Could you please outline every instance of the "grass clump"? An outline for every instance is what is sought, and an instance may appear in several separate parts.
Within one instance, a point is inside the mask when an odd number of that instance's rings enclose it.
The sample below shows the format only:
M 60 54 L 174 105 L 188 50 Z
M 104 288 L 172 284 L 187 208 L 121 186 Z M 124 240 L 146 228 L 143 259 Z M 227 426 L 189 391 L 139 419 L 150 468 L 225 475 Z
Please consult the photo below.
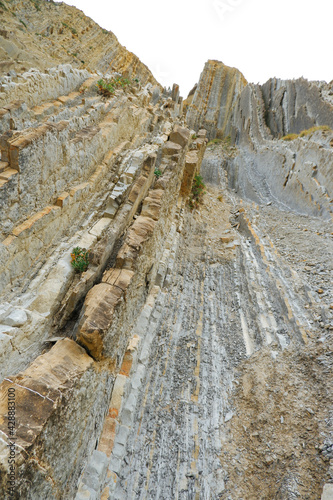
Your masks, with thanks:
M 292 133 L 293 134 L 289 134 L 283 137 L 282 136 L 282 140 L 287 141 L 292 141 L 298 138 L 299 136 L 298 134 Z
M 162 174 L 161 170 L 157 169 L 154 170 L 154 176 L 155 174 L 156 178 L 159 178 Z
M 72 252 L 71 255 L 71 264 L 74 269 L 78 272 L 82 273 L 82 272 L 86 271 L 89 265 L 89 256 L 88 251 L 84 248 L 79 247 L 75 247 Z
M 199 175 L 195 175 L 192 186 L 192 188 L 189 200 L 189 205 L 191 210 L 192 210 L 199 207 L 203 200 L 203 196 L 205 193 L 205 189 L 206 187 L 201 176 Z
M 291 141 L 296 139 L 300 137 L 304 137 L 313 135 L 315 132 L 320 131 L 332 131 L 330 127 L 326 125 L 322 125 L 324 126 L 315 126 L 308 129 L 302 131 L 298 134 L 292 133 L 282 137 L 282 140 L 287 141 Z
M 222 143 L 222 139 L 219 139 L 215 138 L 208 142 L 207 146 L 220 144 Z

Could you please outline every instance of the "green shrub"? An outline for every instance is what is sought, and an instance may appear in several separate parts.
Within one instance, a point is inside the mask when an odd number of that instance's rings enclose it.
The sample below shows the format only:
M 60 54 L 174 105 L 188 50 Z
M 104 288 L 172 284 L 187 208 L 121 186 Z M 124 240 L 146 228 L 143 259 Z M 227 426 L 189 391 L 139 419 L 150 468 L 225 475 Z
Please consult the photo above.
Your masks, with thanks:
M 206 192 L 204 191 L 206 187 L 201 176 L 199 175 L 195 175 L 192 186 L 192 188 L 189 200 L 189 205 L 191 209 L 198 208 L 199 204 L 202 203 L 203 196 Z
M 71 255 L 71 264 L 74 269 L 78 272 L 82 273 L 82 272 L 86 271 L 89 265 L 89 256 L 88 252 L 85 248 L 75 247 L 72 252 Z
M 118 87 L 119 88 L 124 88 L 129 85 L 130 85 L 131 81 L 126 78 L 120 77 L 115 77 L 109 80 L 101 79 L 97 81 L 97 85 L 98 91 L 102 96 L 108 97 L 112 95 Z
M 155 174 L 156 178 L 159 178 L 162 174 L 162 173 L 159 169 L 155 169 L 154 172 L 154 176 Z

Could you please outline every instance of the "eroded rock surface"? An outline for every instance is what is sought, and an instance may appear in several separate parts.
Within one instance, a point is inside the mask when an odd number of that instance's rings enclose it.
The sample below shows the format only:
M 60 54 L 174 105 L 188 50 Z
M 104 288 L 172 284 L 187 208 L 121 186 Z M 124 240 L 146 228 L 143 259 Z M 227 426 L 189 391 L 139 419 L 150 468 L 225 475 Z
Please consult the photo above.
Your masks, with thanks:
M 333 324 L 332 247 L 332 87 L 322 82 L 271 80 L 264 85 L 247 84 L 240 71 L 209 60 L 184 106 L 176 83 L 171 90 L 162 89 L 146 66 L 119 44 L 115 36 L 100 28 L 73 7 L 39 0 L 28 2 L 2 0 L 0 7 L 3 25 L 0 30 L 0 298 L 0 497 L 32 500 L 93 499 L 261 499 L 330 498 L 333 483 L 332 380 L 331 348 Z M 11 437 L 8 391 L 15 391 L 15 487 L 12 495 L 6 487 Z M 129 84 L 103 97 L 95 86 L 102 72 L 130 77 Z M 202 205 L 191 211 L 188 204 L 195 175 L 201 173 L 207 186 Z M 70 256 L 76 246 L 89 251 L 89 267 L 83 273 L 74 273 Z M 207 137 L 220 139 L 206 147 Z

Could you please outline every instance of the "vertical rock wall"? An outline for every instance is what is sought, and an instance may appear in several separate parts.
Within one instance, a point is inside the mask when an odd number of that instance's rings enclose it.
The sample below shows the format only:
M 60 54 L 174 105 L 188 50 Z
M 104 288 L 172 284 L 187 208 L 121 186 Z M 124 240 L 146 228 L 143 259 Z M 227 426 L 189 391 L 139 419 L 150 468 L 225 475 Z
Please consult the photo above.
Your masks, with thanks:
M 205 65 L 191 103 L 188 107 L 186 115 L 186 120 L 189 126 L 197 132 L 202 126 L 207 130 L 209 139 L 216 137 L 221 137 L 229 133 L 231 116 L 238 97 L 247 82 L 243 76 L 237 69 L 229 67 L 218 61 L 209 60 Z

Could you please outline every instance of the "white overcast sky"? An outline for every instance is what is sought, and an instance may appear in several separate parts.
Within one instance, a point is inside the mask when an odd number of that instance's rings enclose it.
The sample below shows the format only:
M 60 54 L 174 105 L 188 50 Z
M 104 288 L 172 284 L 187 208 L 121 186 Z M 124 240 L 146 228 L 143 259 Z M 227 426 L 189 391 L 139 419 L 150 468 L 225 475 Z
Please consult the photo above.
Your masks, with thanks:
M 149 67 L 158 81 L 165 86 L 170 86 L 174 83 L 179 83 L 181 95 L 186 97 L 189 91 L 198 80 L 205 62 L 209 59 L 217 59 L 229 66 L 237 67 L 249 82 L 262 83 L 275 76 L 283 79 L 303 76 L 311 80 L 333 80 L 333 59 L 332 55 L 333 43 L 333 0 L 169 0 L 161 2 L 157 0 L 66 0 L 68 4 L 75 5 L 102 27 L 113 32 L 121 44 L 134 53 Z

